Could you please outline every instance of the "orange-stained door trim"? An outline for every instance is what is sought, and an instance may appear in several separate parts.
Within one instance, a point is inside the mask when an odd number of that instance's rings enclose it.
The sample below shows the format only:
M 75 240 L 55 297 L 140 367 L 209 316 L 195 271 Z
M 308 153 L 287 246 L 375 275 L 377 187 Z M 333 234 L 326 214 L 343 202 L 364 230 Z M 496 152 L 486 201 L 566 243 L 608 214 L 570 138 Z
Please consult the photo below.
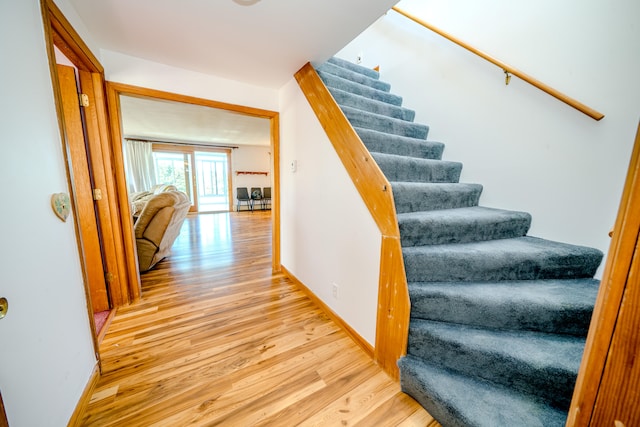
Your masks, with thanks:
M 222 109 L 270 120 L 271 138 L 271 167 L 273 171 L 272 194 L 272 269 L 273 273 L 281 272 L 280 255 L 280 201 L 279 120 L 279 113 L 273 111 L 184 95 L 119 83 L 106 82 L 108 112 L 111 119 L 110 124 L 112 146 L 113 166 L 118 197 L 120 198 L 120 212 L 122 224 L 129 222 L 130 226 L 123 225 L 123 231 L 127 260 L 133 253 L 133 259 L 137 259 L 135 239 L 128 200 L 128 195 L 121 141 L 123 140 L 120 100 L 121 95 L 165 100 Z M 136 270 L 138 277 L 138 284 L 136 298 L 140 297 L 139 274 Z M 130 270 L 130 278 L 134 272 Z
M 378 289 L 378 305 L 374 359 L 391 377 L 397 380 L 399 375 L 397 360 L 406 353 L 410 308 L 410 304 L 401 248 L 399 230 L 391 186 L 373 158 L 312 66 L 308 63 L 294 75 L 301 89 L 319 120 L 341 161 L 377 225 L 382 236 L 380 266 Z
M 623 296 L 630 277 L 632 261 L 636 251 L 640 229 L 640 126 L 639 124 L 625 183 L 601 284 L 593 315 L 582 361 L 576 384 L 566 426 L 577 427 L 585 426 L 590 424 L 608 356 L 611 350 L 611 345 L 623 300 Z M 616 401 L 619 396 L 612 395 L 604 397 Z

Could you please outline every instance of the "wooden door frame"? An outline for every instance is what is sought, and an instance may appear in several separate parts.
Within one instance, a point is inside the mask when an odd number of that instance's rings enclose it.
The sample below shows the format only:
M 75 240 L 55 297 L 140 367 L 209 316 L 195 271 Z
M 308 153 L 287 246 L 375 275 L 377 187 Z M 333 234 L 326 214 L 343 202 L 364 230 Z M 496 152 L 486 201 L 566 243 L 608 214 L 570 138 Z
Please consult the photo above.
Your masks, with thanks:
M 604 270 L 602 279 L 593 314 L 580 369 L 577 379 L 566 426 L 585 426 L 590 425 L 595 404 L 608 356 L 620 309 L 623 303 L 623 295 L 628 282 L 633 257 L 637 249 L 640 227 L 640 125 L 639 123 L 624 188 L 613 232 L 612 239 Z
M 120 100 L 120 95 L 178 102 L 221 109 L 260 118 L 268 119 L 270 123 L 270 131 L 271 165 L 273 173 L 272 182 L 272 272 L 277 273 L 282 272 L 280 250 L 281 245 L 280 238 L 280 161 L 279 112 L 228 103 L 124 84 L 106 81 L 106 87 L 108 111 L 110 118 L 113 161 L 113 166 L 120 202 L 120 208 L 121 220 L 124 225 L 126 220 L 131 223 L 130 228 L 124 227 L 123 232 L 125 236 L 127 247 L 131 246 L 135 251 L 135 239 L 127 193 L 127 188 L 122 148 L 122 144 L 118 147 L 116 141 L 123 141 L 122 122 Z M 134 258 L 127 257 L 129 261 L 137 259 L 134 251 Z
M 52 0 L 41 0 L 41 11 L 43 19 L 43 27 L 52 83 L 55 106 L 58 118 L 62 152 L 64 157 L 74 213 L 76 237 L 80 236 L 76 203 L 78 196 L 72 183 L 73 168 L 70 162 L 61 96 L 59 88 L 55 54 L 55 46 L 73 63 L 85 84 L 90 87 L 87 94 L 93 104 L 90 112 L 85 109 L 87 132 L 85 136 L 91 153 L 91 171 L 98 182 L 102 185 L 102 199 L 96 206 L 97 218 L 101 228 L 110 234 L 103 234 L 101 243 L 104 250 L 105 270 L 109 292 L 112 297 L 111 308 L 128 303 L 127 294 L 120 291 L 129 286 L 122 254 L 121 226 L 119 222 L 118 208 L 114 194 L 115 189 L 113 177 L 110 172 L 110 157 L 108 140 L 106 108 L 104 96 L 104 68 Z M 87 271 L 80 241 L 77 237 L 77 242 L 82 270 L 89 321 L 91 328 L 95 355 L 100 364 L 99 345 L 87 279 Z

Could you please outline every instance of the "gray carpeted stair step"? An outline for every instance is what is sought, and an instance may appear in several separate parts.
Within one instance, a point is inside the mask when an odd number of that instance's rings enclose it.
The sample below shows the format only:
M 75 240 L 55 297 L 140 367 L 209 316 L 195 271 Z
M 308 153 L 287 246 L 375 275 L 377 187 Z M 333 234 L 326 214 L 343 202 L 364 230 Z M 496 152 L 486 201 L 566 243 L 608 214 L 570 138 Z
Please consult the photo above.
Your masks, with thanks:
M 408 282 L 427 282 L 523 280 L 586 278 L 593 276 L 603 256 L 602 252 L 596 249 L 550 241 L 532 237 L 521 237 L 509 239 L 469 243 L 408 247 L 403 249 L 405 268 Z
M 412 356 L 405 356 L 399 362 L 402 390 L 413 397 L 433 416 L 445 427 L 564 427 L 566 420 L 566 413 L 551 406 L 534 397 L 493 384 L 487 381 L 470 378 L 447 370 L 438 368 Z
M 379 72 L 369 68 L 335 57 L 331 57 L 327 62 L 349 70 L 363 74 L 370 78 L 377 79 L 379 78 Z
M 396 210 L 398 214 L 410 212 L 444 209 L 450 209 L 466 207 L 477 206 L 482 189 L 482 186 L 478 184 L 454 183 L 424 183 L 402 182 L 391 182 Z
M 381 81 L 376 78 L 372 78 L 362 73 L 327 62 L 315 68 L 318 70 L 330 74 L 364 85 L 383 91 L 389 92 L 391 87 L 389 83 Z
M 405 270 L 409 285 L 411 312 L 408 355 L 399 361 L 402 390 L 413 396 L 444 426 L 563 426 L 571 396 L 599 283 L 591 278 L 603 257 L 599 250 L 525 236 L 531 224 L 530 214 L 478 207 L 482 185 L 458 183 L 461 167 L 459 163 L 441 161 L 444 144 L 427 141 L 429 126 L 413 123 L 415 112 L 402 107 L 402 97 L 389 93 L 390 85 L 379 80 L 379 72 L 333 57 L 327 64 L 317 67 L 319 74 L 371 154 L 391 183 L 400 230 Z
M 407 121 L 413 121 L 415 117 L 415 111 L 406 108 L 375 100 L 338 89 L 328 87 L 329 90 L 336 101 L 341 106 L 346 106 L 382 115 Z
M 368 112 L 358 109 L 346 106 L 340 106 L 343 112 L 351 124 L 355 127 L 373 129 L 381 132 L 419 139 L 426 139 L 428 134 L 429 128 L 428 126 L 386 116 Z
M 398 106 L 402 106 L 402 97 L 364 85 L 318 70 L 316 71 L 327 87 L 338 89 L 383 102 Z
M 418 212 L 413 212 L 398 214 L 398 220 L 402 245 L 404 247 L 451 243 L 461 243 L 518 237 L 526 235 L 531 223 L 531 215 L 524 212 L 511 211 L 474 206 L 469 208 L 465 208 Z
M 568 410 L 585 343 L 584 338 L 534 332 L 493 330 L 474 328 L 474 327 L 416 319 L 411 321 L 407 351 L 412 356 L 422 358 L 426 361 L 437 360 L 441 367 L 472 377 L 476 377 L 509 387 L 531 395 L 538 396 L 556 408 Z
M 572 335 L 586 337 L 599 286 L 599 280 L 586 279 L 483 282 L 413 282 L 408 284 L 411 303 L 411 317 L 415 318 L 497 329 L 514 330 L 525 330 Z
M 371 153 L 376 162 L 386 177 L 390 181 L 438 182 L 449 183 L 454 183 L 458 182 L 462 168 L 462 164 L 458 162 L 454 162 L 428 159 L 421 159 L 397 155 L 376 153 Z
M 411 138 L 388 134 L 370 129 L 359 128 L 354 126 L 354 128 L 369 151 L 389 154 L 402 155 L 412 157 L 433 159 L 437 160 L 441 159 L 444 148 L 444 144 L 439 142 L 429 141 L 422 139 Z

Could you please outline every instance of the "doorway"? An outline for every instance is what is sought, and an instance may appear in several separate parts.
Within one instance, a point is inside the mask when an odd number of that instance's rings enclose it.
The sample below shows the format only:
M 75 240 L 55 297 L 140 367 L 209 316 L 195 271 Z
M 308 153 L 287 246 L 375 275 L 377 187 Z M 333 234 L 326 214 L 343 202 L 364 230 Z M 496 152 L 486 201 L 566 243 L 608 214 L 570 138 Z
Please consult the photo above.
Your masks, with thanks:
M 232 180 L 230 175 L 231 151 L 220 149 L 209 149 L 205 147 L 182 146 L 155 143 L 152 148 L 155 182 L 159 184 L 173 185 L 180 191 L 186 193 L 192 203 L 191 212 L 223 212 L 231 210 L 231 195 L 230 188 Z
M 42 9 L 51 76 L 61 136 L 61 149 L 67 165 L 67 179 L 84 281 L 88 317 L 92 332 L 94 348 L 97 356 L 99 339 L 94 313 L 108 311 L 129 301 L 129 277 L 127 273 L 123 250 L 120 220 L 111 170 L 111 159 L 104 92 L 104 69 L 57 7 L 51 0 L 42 0 Z M 82 107 L 79 106 L 78 92 L 82 92 Z
M 271 213 L 272 231 L 272 272 L 277 273 L 281 272 L 280 257 L 280 225 L 279 186 L 280 171 L 279 162 L 279 117 L 278 112 L 236 105 L 117 83 L 107 82 L 106 87 L 111 129 L 112 141 L 122 141 L 129 138 L 154 142 L 154 151 L 182 152 L 181 157 L 173 162 L 192 165 L 191 169 L 196 171 L 192 176 L 190 183 L 184 182 L 184 189 L 190 187 L 193 194 L 195 209 L 207 210 L 211 208 L 208 202 L 221 200 L 224 196 L 229 202 L 228 210 L 234 210 L 233 182 L 237 178 L 233 172 L 234 151 L 240 146 L 239 141 L 230 139 L 225 140 L 202 141 L 186 138 L 182 135 L 172 135 L 160 137 L 154 134 L 141 136 L 132 131 L 125 135 L 123 121 L 123 112 L 128 110 L 132 100 L 155 103 L 152 108 L 168 108 L 170 103 L 189 107 L 205 108 L 219 114 L 231 114 L 236 121 L 259 118 L 266 123 L 267 144 L 264 148 L 268 166 L 269 184 L 272 189 L 272 209 Z M 114 170 L 116 177 L 123 221 L 132 217 L 127 195 L 130 190 L 126 178 L 123 150 L 114 145 L 113 150 Z M 218 173 L 223 169 L 221 153 L 227 153 L 227 183 L 223 181 L 224 173 Z M 127 244 L 136 247 L 131 225 L 130 229 L 125 231 L 128 237 Z M 202 174 L 198 175 L 196 165 L 199 159 L 203 161 Z M 176 114 L 169 114 L 170 120 L 179 120 Z M 191 159 L 183 157 L 185 152 L 193 153 Z M 199 178 L 202 189 L 196 191 Z M 205 199 L 196 205 L 196 198 Z M 141 117 L 145 119 L 149 116 L 142 113 Z M 167 151 L 168 146 L 174 147 Z

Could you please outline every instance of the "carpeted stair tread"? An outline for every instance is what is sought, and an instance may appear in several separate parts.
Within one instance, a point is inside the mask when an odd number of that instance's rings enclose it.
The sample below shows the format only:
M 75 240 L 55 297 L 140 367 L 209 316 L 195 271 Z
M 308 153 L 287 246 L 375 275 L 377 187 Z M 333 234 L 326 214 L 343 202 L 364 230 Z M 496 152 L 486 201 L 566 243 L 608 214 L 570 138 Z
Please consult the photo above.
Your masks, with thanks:
M 496 427 L 500 426 L 537 427 L 563 427 L 566 421 L 566 413 L 551 406 L 532 396 L 517 392 L 486 381 L 472 378 L 439 368 L 418 358 L 407 356 L 399 360 L 401 382 L 402 390 L 414 398 L 445 427 Z
M 410 157 L 434 159 L 437 160 L 441 159 L 444 148 L 443 143 L 388 134 L 370 129 L 367 129 L 354 126 L 354 128 L 369 151 L 390 154 L 401 155 Z
M 351 93 L 343 90 L 329 87 L 328 89 L 337 103 L 341 106 L 346 106 L 382 115 L 407 121 L 413 121 L 415 117 L 415 111 L 404 107 L 394 105 Z
M 425 183 L 403 182 L 391 182 L 392 188 L 397 214 L 411 212 L 444 209 L 450 209 L 466 207 L 477 206 L 482 189 L 482 186 L 478 184 L 458 183 Z
M 389 181 L 442 182 L 454 183 L 458 182 L 462 168 L 462 164 L 458 162 L 454 162 L 428 159 L 421 159 L 397 155 L 377 153 L 373 152 L 372 156 L 384 174 Z
M 327 62 L 340 67 L 348 69 L 355 72 L 363 74 L 370 78 L 377 79 L 379 78 L 379 72 L 369 68 L 335 57 L 331 57 Z
M 413 282 L 408 284 L 411 306 L 411 317 L 421 319 L 462 324 L 493 329 L 518 330 L 526 330 L 586 337 L 599 286 L 599 280 L 587 279 L 480 282 Z
M 388 92 L 379 90 L 332 74 L 324 72 L 320 70 L 316 70 L 321 79 L 327 87 L 343 90 L 349 92 L 383 102 L 398 106 L 402 106 L 402 97 Z
M 404 247 L 450 243 L 461 243 L 518 237 L 525 236 L 531 224 L 531 217 L 529 213 L 474 206 L 475 207 L 430 211 L 411 212 L 398 214 L 398 220 L 402 245 Z
M 429 128 L 428 126 L 390 117 L 383 115 L 368 112 L 348 106 L 342 106 L 341 109 L 351 124 L 355 127 L 373 129 L 381 132 L 419 139 L 426 139 L 428 134 Z
M 415 319 L 410 324 L 407 354 L 427 360 L 436 360 L 445 368 L 473 377 L 477 377 L 540 397 L 553 406 L 563 409 L 568 409 L 581 360 L 585 339 L 577 337 L 526 331 L 509 331 L 482 329 L 469 326 Z
M 380 81 L 378 72 L 338 58 L 333 58 L 317 68 L 319 75 L 370 153 L 391 184 L 399 226 L 403 256 L 411 303 L 408 355 L 399 360 L 402 390 L 413 396 L 444 426 L 564 426 L 566 416 L 599 284 L 593 277 L 603 256 L 599 250 L 526 236 L 531 223 L 530 214 L 477 206 L 483 189 L 480 184 L 459 183 L 461 163 L 442 161 L 444 144 L 427 140 L 429 126 L 415 123 L 415 111 L 402 107 L 402 97 L 391 93 L 389 84 Z
M 330 74 L 364 85 L 369 86 L 378 90 L 389 92 L 391 87 L 389 83 L 381 81 L 377 78 L 373 78 L 359 72 L 355 71 L 327 62 L 315 68 L 318 70 Z
M 509 280 L 565 279 L 593 277 L 603 255 L 601 251 L 591 248 L 567 244 L 531 237 L 521 237 L 508 239 L 468 243 L 421 246 L 403 248 L 405 267 L 408 282 L 453 281 L 486 281 Z

